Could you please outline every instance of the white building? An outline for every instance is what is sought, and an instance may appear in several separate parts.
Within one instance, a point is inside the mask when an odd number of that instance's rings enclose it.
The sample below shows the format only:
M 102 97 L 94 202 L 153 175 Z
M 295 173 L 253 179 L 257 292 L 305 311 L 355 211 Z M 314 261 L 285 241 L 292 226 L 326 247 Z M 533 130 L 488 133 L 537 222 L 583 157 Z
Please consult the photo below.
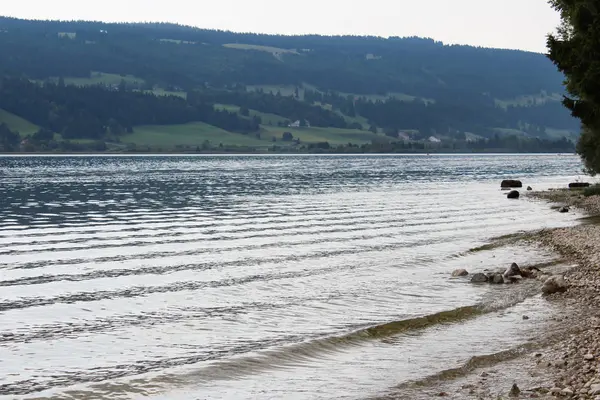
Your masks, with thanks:
M 289 124 L 288 123 L 288 127 L 294 128 L 298 128 L 301 127 L 301 121 L 299 120 L 296 121 Z M 310 127 L 310 124 L 308 120 L 304 120 L 305 124 L 306 127 Z

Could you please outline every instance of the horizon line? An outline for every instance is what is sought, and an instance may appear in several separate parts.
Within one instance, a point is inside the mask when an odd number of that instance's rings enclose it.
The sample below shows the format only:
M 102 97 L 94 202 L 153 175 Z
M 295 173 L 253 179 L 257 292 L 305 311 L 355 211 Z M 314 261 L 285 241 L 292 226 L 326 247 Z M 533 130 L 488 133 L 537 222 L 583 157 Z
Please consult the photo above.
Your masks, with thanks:
M 292 38 L 297 37 L 308 37 L 341 38 L 349 37 L 358 38 L 368 38 L 386 40 L 397 40 L 416 39 L 428 41 L 447 47 L 457 46 L 460 47 L 472 47 L 472 48 L 530 53 L 542 55 L 548 55 L 544 52 L 514 48 L 507 48 L 475 45 L 464 43 L 449 43 L 434 38 L 415 35 L 409 36 L 392 36 L 357 34 L 331 34 L 309 33 L 275 33 L 263 32 L 239 31 L 227 29 L 204 28 L 200 26 L 167 21 L 116 21 L 77 19 L 49 19 L 27 18 L 5 15 L 0 15 L 0 19 L 8 19 L 31 22 L 68 23 L 94 23 L 110 25 L 170 25 L 203 31 L 228 33 L 242 35 L 273 36 L 280 36 Z

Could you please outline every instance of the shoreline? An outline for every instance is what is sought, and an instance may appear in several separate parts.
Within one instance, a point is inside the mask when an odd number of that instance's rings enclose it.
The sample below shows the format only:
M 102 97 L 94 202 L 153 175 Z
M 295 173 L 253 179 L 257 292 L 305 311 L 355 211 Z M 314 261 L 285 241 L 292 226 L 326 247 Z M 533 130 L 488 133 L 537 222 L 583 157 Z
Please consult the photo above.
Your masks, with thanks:
M 0 156 L 5 157 L 34 156 L 96 156 L 100 155 L 113 156 L 209 156 L 221 155 L 242 156 L 295 155 L 403 155 L 423 156 L 468 155 L 544 155 L 569 156 L 576 156 L 576 153 L 568 152 L 517 152 L 508 150 L 504 151 L 474 151 L 470 152 L 460 151 L 453 152 L 432 150 L 428 151 L 400 152 L 354 152 L 332 151 L 316 151 L 312 152 L 308 151 L 254 151 L 250 152 L 236 151 L 204 151 L 196 152 L 194 151 L 184 152 L 177 150 L 169 150 L 165 151 L 133 151 L 129 152 L 107 151 L 82 151 L 78 152 L 68 151 L 64 152 L 50 151 L 26 152 L 0 152 Z
M 485 357 L 474 356 L 462 367 L 452 371 L 449 379 L 432 377 L 420 382 L 414 382 L 401 385 L 383 399 L 421 399 L 436 398 L 459 399 L 522 399 L 529 398 L 552 399 L 560 398 L 581 399 L 600 399 L 600 196 L 583 197 L 581 190 L 552 189 L 544 191 L 530 192 L 523 196 L 525 201 L 542 200 L 554 209 L 557 205 L 570 207 L 586 214 L 582 223 L 570 227 L 546 229 L 524 233 L 516 240 L 546 249 L 573 266 L 562 274 L 569 286 L 566 292 L 545 296 L 542 301 L 549 301 L 555 310 L 546 329 L 517 348 Z M 507 245 L 500 238 L 496 238 L 499 246 Z

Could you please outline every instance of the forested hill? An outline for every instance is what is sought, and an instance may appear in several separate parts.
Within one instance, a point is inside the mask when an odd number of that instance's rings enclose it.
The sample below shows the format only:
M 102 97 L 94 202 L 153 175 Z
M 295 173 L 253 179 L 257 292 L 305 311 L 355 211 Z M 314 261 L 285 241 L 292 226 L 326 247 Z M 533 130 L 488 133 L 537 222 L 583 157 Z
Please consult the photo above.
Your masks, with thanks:
M 383 94 L 394 92 L 425 98 L 437 98 L 461 94 L 488 94 L 495 99 L 511 99 L 525 95 L 561 92 L 562 77 L 543 55 L 519 51 L 476 48 L 467 46 L 447 46 L 429 39 L 403 38 L 299 36 L 275 36 L 204 30 L 169 24 L 108 24 L 89 22 L 38 22 L 2 18 L 0 24 L 4 37 L 1 41 L 0 64 L 5 71 L 23 73 L 34 78 L 57 76 L 88 77 L 91 71 L 134 75 L 145 79 L 187 87 L 206 83 L 218 87 L 240 83 L 248 85 L 311 84 L 321 89 L 360 94 Z
M 134 135 L 138 126 L 171 125 L 200 122 L 239 135 L 250 135 L 258 141 L 271 141 L 283 133 L 276 129 L 297 120 L 305 129 L 324 128 L 349 130 L 335 139 L 341 142 L 370 143 L 382 136 L 423 140 L 435 136 L 436 140 L 476 140 L 511 134 L 526 137 L 552 138 L 571 137 L 578 131 L 578 124 L 560 104 L 563 77 L 544 55 L 529 52 L 445 45 L 430 39 L 406 38 L 299 36 L 262 35 L 206 30 L 170 24 L 109 24 L 98 22 L 31 21 L 0 17 L 0 72 L 5 82 L 0 89 L 0 111 L 60 135 L 98 140 L 127 141 L 127 135 Z M 299 130 L 292 133 L 303 142 L 318 141 L 323 138 Z M 93 98 L 111 99 L 120 106 L 102 108 L 102 103 L 87 100 Z M 99 95 L 98 89 L 116 93 Z M 135 109 L 127 110 L 128 104 L 135 105 Z

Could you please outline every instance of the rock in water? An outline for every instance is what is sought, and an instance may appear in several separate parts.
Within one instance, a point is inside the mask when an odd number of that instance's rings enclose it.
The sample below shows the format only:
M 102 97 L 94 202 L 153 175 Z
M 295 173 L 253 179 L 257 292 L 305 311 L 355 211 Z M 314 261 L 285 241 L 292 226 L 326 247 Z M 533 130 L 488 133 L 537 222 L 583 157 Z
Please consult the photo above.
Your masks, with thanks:
M 591 186 L 590 183 L 584 182 L 574 182 L 569 184 L 569 188 L 587 188 Z
M 512 387 L 509 393 L 509 396 L 512 397 L 519 397 L 521 391 L 515 382 Z
M 453 270 L 452 277 L 461 277 L 468 276 L 469 274 L 467 270 L 463 269 L 458 269 L 454 271 Z
M 508 199 L 518 199 L 520 197 L 520 193 L 518 191 L 514 190 L 510 192 L 509 192 L 507 196 Z
M 568 290 L 568 285 L 562 276 L 556 275 L 557 276 L 552 276 L 546 280 L 542 288 L 542 292 L 546 295 L 557 293 L 562 293 Z
M 502 275 L 503 274 L 495 274 L 488 280 L 493 284 L 502 284 L 504 283 L 504 279 Z
M 568 213 L 570 210 L 568 206 L 564 206 L 559 209 L 560 214 L 561 213 Z
M 504 277 L 509 278 L 515 276 L 522 276 L 522 274 L 521 270 L 517 264 L 516 263 L 512 263 L 512 265 L 503 273 Z
M 473 275 L 471 279 L 471 283 L 484 283 L 488 282 L 488 276 L 483 273 L 477 273 Z
M 522 188 L 523 186 L 522 182 L 518 180 L 503 180 L 501 184 L 501 188 Z
M 531 191 L 534 189 L 530 186 L 528 186 L 527 189 L 527 191 Z

